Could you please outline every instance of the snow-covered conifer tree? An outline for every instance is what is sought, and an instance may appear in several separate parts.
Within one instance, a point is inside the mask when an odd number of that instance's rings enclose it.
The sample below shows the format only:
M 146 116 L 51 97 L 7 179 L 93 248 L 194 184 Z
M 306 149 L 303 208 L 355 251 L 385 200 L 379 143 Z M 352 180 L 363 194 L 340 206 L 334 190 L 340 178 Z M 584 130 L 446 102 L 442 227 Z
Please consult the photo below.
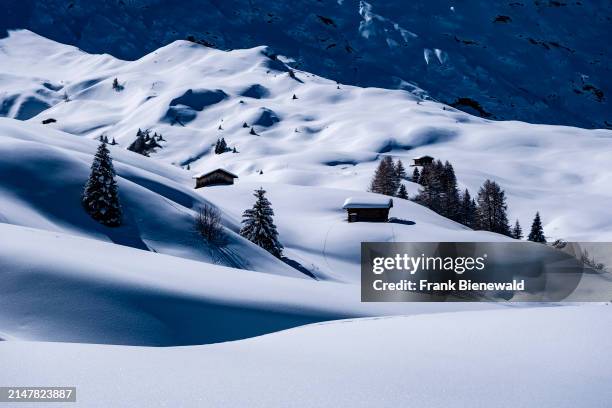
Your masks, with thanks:
M 103 141 L 99 146 L 91 166 L 91 173 L 85 186 L 82 198 L 82 204 L 87 213 L 94 219 L 103 224 L 110 227 L 115 227 L 121 225 L 122 217 L 122 212 L 119 200 L 117 184 L 115 178 L 115 173 L 110 152 Z
M 282 255 L 283 246 L 278 240 L 278 234 L 273 219 L 274 213 L 270 202 L 265 196 L 266 191 L 261 188 L 254 191 L 254 196 L 256 197 L 256 201 L 252 208 L 244 211 L 242 222 L 243 225 L 240 231 L 240 235 L 266 250 L 279 259 Z

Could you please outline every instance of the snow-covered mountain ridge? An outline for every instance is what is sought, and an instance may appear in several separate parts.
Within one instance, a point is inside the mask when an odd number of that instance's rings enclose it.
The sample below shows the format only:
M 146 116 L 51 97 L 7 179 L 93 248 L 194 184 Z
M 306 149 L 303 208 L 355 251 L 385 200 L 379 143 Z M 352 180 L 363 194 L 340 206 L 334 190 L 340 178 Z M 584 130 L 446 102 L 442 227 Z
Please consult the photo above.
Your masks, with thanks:
M 344 83 L 363 86 L 400 87 L 430 94 L 435 99 L 496 119 L 515 119 L 538 123 L 562 124 L 593 128 L 612 127 L 610 97 L 612 89 L 610 68 L 612 64 L 607 42 L 611 35 L 612 8 L 609 1 L 543 1 L 473 0 L 468 2 L 415 0 L 410 2 L 395 0 L 305 0 L 288 2 L 263 0 L 185 0 L 178 3 L 167 0 L 94 1 L 34 0 L 9 0 L 4 2 L 4 12 L 0 19 L 0 29 L 27 28 L 60 42 L 72 44 L 92 53 L 107 53 L 126 59 L 137 59 L 172 41 L 189 37 L 221 49 L 239 49 L 267 45 L 293 61 L 292 66 Z

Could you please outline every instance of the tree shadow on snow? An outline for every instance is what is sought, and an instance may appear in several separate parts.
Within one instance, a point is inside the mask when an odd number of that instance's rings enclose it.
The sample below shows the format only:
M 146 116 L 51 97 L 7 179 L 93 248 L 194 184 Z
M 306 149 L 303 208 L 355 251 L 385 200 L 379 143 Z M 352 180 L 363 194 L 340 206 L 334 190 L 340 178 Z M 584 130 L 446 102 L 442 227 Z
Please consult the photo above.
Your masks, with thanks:
M 390 223 L 405 225 L 415 225 L 416 223 L 414 221 L 396 218 L 391 218 L 387 221 Z

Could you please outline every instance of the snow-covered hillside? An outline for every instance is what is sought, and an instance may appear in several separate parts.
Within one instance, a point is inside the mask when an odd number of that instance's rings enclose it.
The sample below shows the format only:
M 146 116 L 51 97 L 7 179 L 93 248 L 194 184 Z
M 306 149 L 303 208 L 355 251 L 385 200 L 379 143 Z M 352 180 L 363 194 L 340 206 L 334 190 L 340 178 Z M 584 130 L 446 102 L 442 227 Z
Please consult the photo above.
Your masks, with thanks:
M 299 278 L 300 273 L 289 269 L 293 276 L 282 276 L 226 267 L 143 251 L 72 235 L 0 223 L 0 339 L 77 342 L 161 346 L 205 344 L 251 337 L 313 322 L 351 317 L 433 313 L 507 307 L 502 304 L 468 303 L 415 303 L 381 304 L 360 302 L 360 286 L 356 283 L 333 283 Z M 242 252 L 257 264 L 267 264 L 267 272 L 281 269 L 260 254 Z
M 194 173 L 222 166 L 239 175 L 239 183 L 277 183 L 365 191 L 379 158 L 386 153 L 409 163 L 412 156 L 427 154 L 453 163 L 460 183 L 474 194 L 485 179 L 490 178 L 500 183 L 508 194 L 510 219 L 518 218 L 527 225 L 537 210 L 543 212 L 545 232 L 552 238 L 591 240 L 609 240 L 611 227 L 608 212 L 612 199 L 608 187 L 612 173 L 607 153 L 612 147 L 612 131 L 607 131 L 484 120 L 431 101 L 422 101 L 407 92 L 339 85 L 332 81 L 299 71 L 292 76 L 284 64 L 267 56 L 268 51 L 263 47 L 225 52 L 178 40 L 134 62 L 119 61 L 107 55 L 89 55 L 74 48 L 52 42 L 27 31 L 19 31 L 0 41 L 0 84 L 8 116 L 38 123 L 51 118 L 57 121 L 44 126 L 93 139 L 103 135 L 120 143 L 114 149 L 124 149 L 134 140 L 138 129 L 149 129 L 162 134 L 165 140 L 151 158 L 190 168 Z M 223 136 L 230 147 L 236 147 L 238 153 L 213 154 L 213 144 Z M 338 209 L 345 197 L 338 193 L 331 206 Z M 111 83 L 115 77 L 124 88 L 120 91 L 114 90 Z M 416 192 L 416 185 L 407 183 L 410 193 Z
M 63 43 L 76 45 L 89 52 L 110 54 L 126 59 L 135 59 L 175 40 L 189 37 L 222 49 L 243 49 L 265 44 L 293 61 L 292 66 L 341 82 L 363 86 L 399 87 L 430 94 L 438 100 L 499 119 L 515 119 L 539 123 L 562 124 L 593 128 L 612 127 L 610 96 L 612 89 L 611 56 L 607 45 L 612 33 L 610 21 L 612 17 L 611 3 L 606 0 L 576 1 L 528 1 L 484 0 L 464 2 L 449 0 L 326 0 L 314 1 L 224 0 L 183 0 L 179 3 L 170 0 L 82 1 L 47 0 L 42 1 L 4 0 L 0 29 L 27 28 Z
M 196 347 L 156 348 L 17 342 L 0 342 L 0 382 L 11 384 L 63 384 L 77 387 L 77 405 L 86 407 L 130 406 L 233 407 L 391 407 L 406 406 L 445 408 L 451 406 L 545 408 L 607 408 L 612 397 L 609 380 L 612 376 L 612 355 L 608 351 L 612 316 L 609 305 L 487 311 L 370 319 L 344 320 L 308 326 L 242 341 Z
M 346 214 L 341 208 L 342 202 L 356 191 L 273 183 L 253 183 L 241 182 L 234 186 L 221 186 L 194 190 L 190 172 L 125 150 L 118 146 L 110 146 L 119 178 L 120 199 L 125 213 L 123 226 L 117 229 L 104 227 L 93 220 L 82 209 L 80 199 L 98 141 L 63 133 L 44 125 L 0 118 L 0 169 L 3 175 L 0 190 L 0 220 L 6 223 L 81 236 L 155 252 L 245 269 L 298 277 L 307 277 L 238 235 L 242 212 L 253 204 L 252 191 L 263 185 L 268 190 L 277 215 L 276 220 L 288 257 L 300 264 L 318 278 L 352 282 L 359 282 L 360 242 L 365 241 L 401 241 L 432 240 L 483 241 L 508 239 L 488 232 L 474 232 L 410 201 L 397 200 L 392 214 L 401 221 L 387 224 L 349 224 L 345 222 Z M 194 231 L 194 215 L 206 203 L 212 203 L 222 211 L 230 242 L 223 250 L 211 249 Z
M 2 176 L 0 187 L 0 221 L 2 222 L 97 239 L 148 251 L 163 253 L 208 262 L 215 262 L 230 266 L 291 276 L 304 276 L 233 232 L 239 229 L 239 220 L 228 218 L 223 219 L 230 242 L 222 252 L 210 248 L 195 232 L 193 219 L 197 210 L 208 201 L 190 189 L 190 176 L 182 170 L 147 159 L 139 155 L 117 149 L 112 150 L 118 175 L 125 223 L 118 229 L 105 227 L 88 217 L 81 206 L 80 199 L 97 142 L 79 138 L 37 125 L 32 126 L 16 120 L 0 119 L 0 169 Z

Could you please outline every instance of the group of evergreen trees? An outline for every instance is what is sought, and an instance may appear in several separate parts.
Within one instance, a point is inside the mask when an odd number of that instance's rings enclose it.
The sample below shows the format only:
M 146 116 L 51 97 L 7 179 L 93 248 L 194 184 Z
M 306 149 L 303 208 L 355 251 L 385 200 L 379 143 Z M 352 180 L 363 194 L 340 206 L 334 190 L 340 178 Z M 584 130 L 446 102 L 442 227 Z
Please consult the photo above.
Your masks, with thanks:
M 529 241 L 541 243 L 546 243 L 547 241 L 545 237 L 540 215 L 537 211 L 532 223 L 530 232 L 526 239 Z M 517 219 L 510 233 L 510 236 L 515 239 L 520 239 L 524 238 L 523 231 L 518 219 Z
M 430 165 L 424 166 L 418 178 L 418 182 L 421 186 L 417 195 L 413 200 L 450 219 L 460 222 L 472 217 L 468 214 L 463 214 L 462 202 L 459 192 L 453 166 L 447 161 L 443 164 L 439 159 Z M 471 209 L 471 201 L 466 201 L 466 210 Z
M 234 147 L 230 149 L 227 144 L 224 138 L 223 137 L 219 139 L 218 138 L 216 143 L 215 144 L 214 153 L 217 154 L 221 154 L 226 152 L 231 151 L 234 153 L 238 153 L 236 147 Z
M 407 199 L 408 196 L 405 185 L 401 182 L 408 177 L 403 164 L 400 159 L 396 164 L 390 156 L 385 156 L 381 161 L 377 169 L 376 170 L 369 189 L 372 192 Z
M 112 145 L 116 145 L 118 144 L 116 141 L 114 137 L 113 137 L 111 142 L 109 142 L 108 136 L 104 135 L 102 135 L 99 137 L 99 141 L 108 144 Z
M 221 154 L 230 151 L 233 153 L 238 153 L 236 147 L 234 147 L 230 149 L 227 144 L 224 138 L 223 137 L 219 139 L 218 138 L 216 144 L 215 142 L 214 153 L 217 154 Z
M 215 145 L 214 152 L 216 154 L 220 154 L 224 153 L 229 150 L 228 149 L 227 144 L 224 138 L 219 138 L 221 139 L 217 139 L 217 141 Z
M 149 156 L 150 153 L 155 151 L 156 148 L 162 148 L 162 146 L 158 143 L 165 140 L 161 134 L 157 134 L 156 131 L 152 136 L 150 130 L 148 129 L 144 131 L 138 128 L 136 139 L 128 146 L 128 150 L 138 153 L 145 156 Z
M 443 163 L 438 160 L 429 165 L 423 166 L 421 172 L 416 166 L 412 176 L 412 181 L 421 185 L 418 193 L 412 200 L 429 208 L 443 216 L 463 224 L 473 229 L 491 231 L 518 239 L 524 238 L 518 219 L 512 229 L 508 223 L 506 198 L 504 190 L 495 181 L 486 180 L 479 190 L 476 199 L 472 198 L 470 192 L 466 189 L 460 192 L 453 166 L 447 161 Z M 385 156 L 381 161 L 373 177 L 370 187 L 370 191 L 381 194 L 403 198 L 408 198 L 405 186 L 401 181 L 407 177 L 403 164 L 399 159 L 396 165 L 390 156 Z M 528 240 L 536 242 L 546 242 L 539 213 L 536 213 Z

